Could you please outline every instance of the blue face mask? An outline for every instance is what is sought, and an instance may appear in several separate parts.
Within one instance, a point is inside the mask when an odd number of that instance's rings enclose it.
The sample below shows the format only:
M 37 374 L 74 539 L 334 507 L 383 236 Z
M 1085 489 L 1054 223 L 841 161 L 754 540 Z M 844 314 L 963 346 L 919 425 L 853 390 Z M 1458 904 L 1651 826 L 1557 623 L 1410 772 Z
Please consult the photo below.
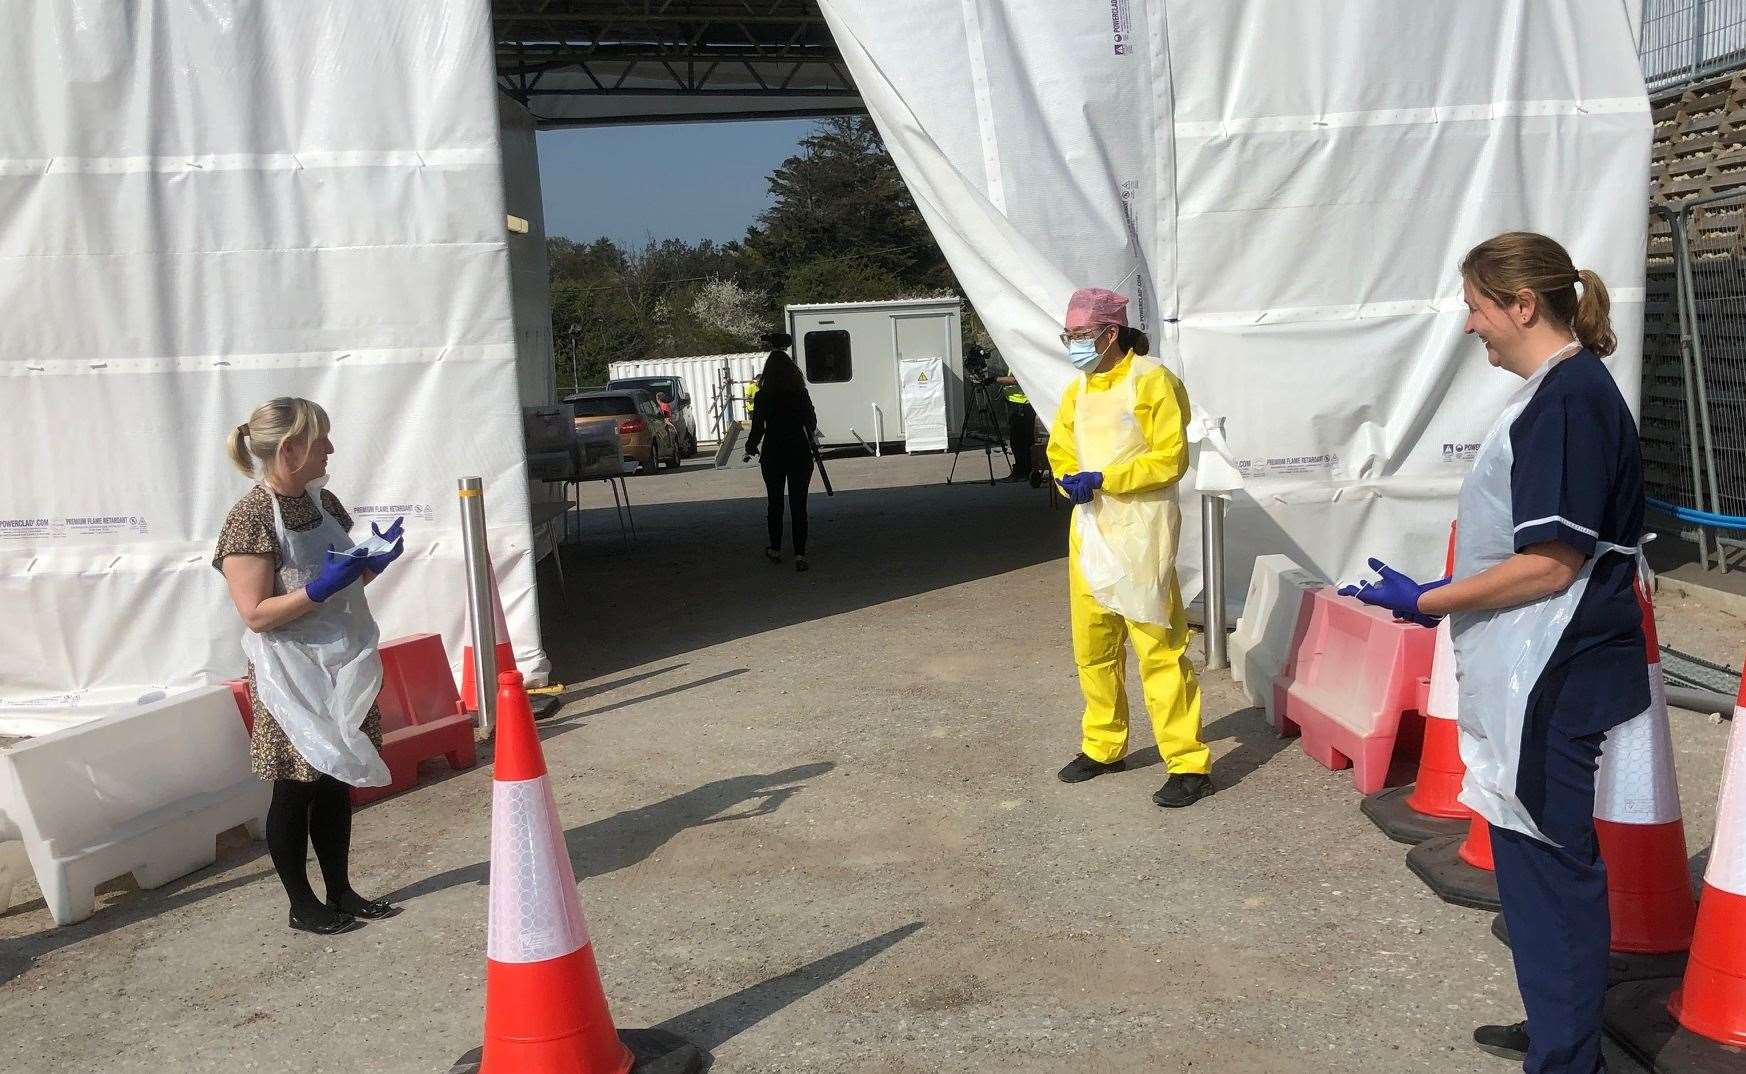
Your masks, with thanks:
M 1069 343 L 1067 350 L 1068 359 L 1078 370 L 1089 373 L 1102 361 L 1094 338 L 1084 340 L 1074 340 Z

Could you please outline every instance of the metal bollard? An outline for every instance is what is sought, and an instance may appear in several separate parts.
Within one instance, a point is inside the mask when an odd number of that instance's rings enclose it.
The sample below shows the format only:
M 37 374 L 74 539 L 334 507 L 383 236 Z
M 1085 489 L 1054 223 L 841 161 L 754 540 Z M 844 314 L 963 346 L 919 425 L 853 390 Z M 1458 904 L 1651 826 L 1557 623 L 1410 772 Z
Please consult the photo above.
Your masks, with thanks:
M 1226 505 L 1224 496 L 1216 494 L 1201 494 L 1204 632 L 1206 667 L 1209 671 L 1228 667 L 1228 640 L 1226 632 L 1225 571 L 1224 529 Z
M 458 480 L 458 493 L 462 525 L 462 540 L 467 582 L 467 603 L 473 651 L 473 667 L 477 710 L 474 716 L 474 726 L 490 733 L 495 725 L 496 686 L 496 647 L 494 607 L 491 587 L 495 584 L 487 543 L 482 478 L 466 477 Z

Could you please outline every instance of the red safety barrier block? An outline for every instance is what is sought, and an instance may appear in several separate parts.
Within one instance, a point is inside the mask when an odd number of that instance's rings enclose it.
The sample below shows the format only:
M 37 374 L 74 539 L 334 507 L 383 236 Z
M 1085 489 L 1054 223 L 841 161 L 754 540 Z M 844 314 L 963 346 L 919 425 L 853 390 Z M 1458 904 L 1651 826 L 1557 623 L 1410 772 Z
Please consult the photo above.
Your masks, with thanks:
M 246 679 L 228 680 L 226 684 L 231 690 L 246 730 L 252 735 L 253 717 L 252 707 L 249 696 L 248 684 Z
M 1303 752 L 1330 770 L 1353 769 L 1353 780 L 1360 793 L 1368 795 L 1384 789 L 1397 741 L 1417 744 L 1422 738 L 1423 680 L 1430 675 L 1435 631 L 1415 624 L 1397 623 L 1389 612 L 1362 604 L 1329 588 L 1311 593 L 1310 623 L 1285 684 L 1280 715 L 1283 734 L 1300 733 Z
M 472 719 L 461 710 L 460 700 L 439 635 L 419 634 L 381 643 L 379 648 L 383 665 L 383 685 L 377 701 L 382 717 L 383 743 L 380 752 L 391 774 L 390 783 L 383 787 L 351 788 L 352 804 L 362 805 L 411 788 L 417 783 L 420 762 L 443 756 L 454 770 L 466 769 L 477 762 Z

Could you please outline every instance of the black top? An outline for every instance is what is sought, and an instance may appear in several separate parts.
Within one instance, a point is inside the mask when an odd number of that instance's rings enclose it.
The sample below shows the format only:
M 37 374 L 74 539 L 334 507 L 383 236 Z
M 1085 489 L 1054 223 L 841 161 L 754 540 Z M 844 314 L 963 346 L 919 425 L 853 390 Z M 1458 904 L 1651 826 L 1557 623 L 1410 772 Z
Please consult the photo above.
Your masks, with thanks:
M 817 426 L 816 414 L 808 392 L 803 388 L 797 391 L 765 387 L 754 396 L 751 428 L 745 450 L 749 453 L 757 452 L 762 444 L 772 449 L 808 451 Z

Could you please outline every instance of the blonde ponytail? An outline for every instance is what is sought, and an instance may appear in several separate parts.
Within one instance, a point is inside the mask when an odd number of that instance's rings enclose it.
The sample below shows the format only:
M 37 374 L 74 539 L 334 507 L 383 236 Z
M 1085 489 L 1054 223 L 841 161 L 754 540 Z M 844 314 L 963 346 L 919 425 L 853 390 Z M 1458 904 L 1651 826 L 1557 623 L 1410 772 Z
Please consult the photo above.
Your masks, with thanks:
M 1604 283 L 1596 273 L 1588 269 L 1581 269 L 1578 274 L 1582 289 L 1572 321 L 1572 328 L 1583 345 L 1599 357 L 1607 357 L 1617 348 L 1617 338 L 1610 324 L 1610 296 Z
M 305 448 L 316 439 L 328 435 L 331 427 L 328 415 L 318 404 L 302 398 L 280 397 L 261 404 L 254 409 L 247 422 L 235 428 L 226 440 L 227 452 L 234 465 L 247 477 L 256 477 L 256 460 L 261 463 L 262 477 L 270 472 L 282 449 L 287 446 Z

